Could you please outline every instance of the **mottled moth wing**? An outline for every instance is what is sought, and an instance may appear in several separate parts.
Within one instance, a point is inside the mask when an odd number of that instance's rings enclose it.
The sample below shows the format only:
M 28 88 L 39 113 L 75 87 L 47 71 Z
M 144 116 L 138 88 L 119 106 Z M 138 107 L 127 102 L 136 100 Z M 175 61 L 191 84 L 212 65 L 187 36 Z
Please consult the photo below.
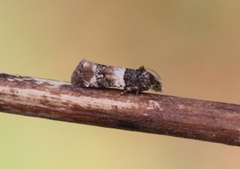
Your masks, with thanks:
M 73 73 L 71 78 L 71 82 L 74 86 L 83 87 L 91 87 L 100 88 L 119 87 L 124 87 L 124 76 L 125 68 L 109 66 L 94 63 L 86 60 L 82 60 L 77 67 Z
M 143 66 L 138 69 L 135 70 L 126 68 L 110 66 L 94 63 L 86 60 L 82 60 L 77 67 L 73 73 L 71 78 L 71 82 L 74 86 L 81 87 L 88 87 L 103 88 L 116 87 L 118 88 L 122 87 L 126 90 L 122 93 L 124 93 L 128 91 L 137 93 L 142 91 L 151 89 L 157 91 L 162 91 L 162 86 L 160 78 L 155 76 L 148 72 L 146 70 Z

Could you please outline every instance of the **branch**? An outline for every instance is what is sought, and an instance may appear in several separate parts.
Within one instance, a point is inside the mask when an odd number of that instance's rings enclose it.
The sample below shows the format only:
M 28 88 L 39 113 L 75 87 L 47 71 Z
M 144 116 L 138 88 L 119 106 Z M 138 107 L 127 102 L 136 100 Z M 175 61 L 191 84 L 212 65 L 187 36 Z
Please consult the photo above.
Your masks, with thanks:
M 119 90 L 109 89 L 99 89 L 79 88 L 73 87 L 70 83 L 15 75 L 0 74 L 0 111 L 22 115 L 38 117 L 70 122 L 100 126 L 135 131 L 167 135 L 194 139 L 240 146 L 240 105 L 183 98 L 163 95 L 149 94 L 126 94 L 116 99 L 116 97 L 119 93 Z

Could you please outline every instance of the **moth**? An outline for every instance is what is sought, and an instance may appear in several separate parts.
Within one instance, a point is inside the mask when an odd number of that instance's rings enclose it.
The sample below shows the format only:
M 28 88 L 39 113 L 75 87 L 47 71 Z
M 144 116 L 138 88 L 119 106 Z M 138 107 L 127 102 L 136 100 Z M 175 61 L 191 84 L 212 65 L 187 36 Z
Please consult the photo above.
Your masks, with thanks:
M 125 90 L 118 95 L 120 96 L 127 92 L 134 92 L 137 94 L 144 91 L 151 89 L 157 92 L 162 92 L 163 90 L 161 79 L 157 73 L 150 69 L 155 75 L 149 72 L 142 66 L 135 70 L 133 69 L 125 68 L 121 67 L 109 66 L 92 62 L 86 60 L 82 60 L 78 65 L 72 74 L 71 78 L 71 82 L 73 86 L 79 87 L 94 88 L 122 88 Z

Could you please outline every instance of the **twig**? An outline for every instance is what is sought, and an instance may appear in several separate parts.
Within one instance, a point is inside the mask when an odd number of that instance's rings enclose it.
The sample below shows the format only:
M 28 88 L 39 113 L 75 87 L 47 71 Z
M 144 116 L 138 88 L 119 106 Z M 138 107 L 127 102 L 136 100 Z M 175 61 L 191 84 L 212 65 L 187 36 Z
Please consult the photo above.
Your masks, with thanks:
M 143 132 L 168 135 L 194 139 L 240 146 L 240 105 L 183 98 L 163 95 L 151 94 L 141 94 L 137 95 L 128 93 L 116 99 L 116 97 L 119 93 L 119 90 L 107 89 L 99 89 L 79 88 L 73 87 L 70 83 L 15 75 L 4 74 L 0 74 L 0 111 L 22 115 L 31 116 L 78 123 L 114 128 Z

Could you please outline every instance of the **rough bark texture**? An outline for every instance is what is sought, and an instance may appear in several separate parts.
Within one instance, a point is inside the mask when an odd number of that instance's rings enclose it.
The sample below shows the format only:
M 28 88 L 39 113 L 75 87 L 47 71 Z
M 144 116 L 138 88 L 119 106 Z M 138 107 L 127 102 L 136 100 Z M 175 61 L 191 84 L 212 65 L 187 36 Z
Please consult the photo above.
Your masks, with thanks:
M 73 87 L 70 83 L 15 75 L 0 74 L 0 111 L 8 113 L 45 118 L 63 121 L 107 127 L 135 131 L 167 135 L 194 139 L 240 146 L 240 106 L 235 104 L 231 104 L 216 102 L 191 99 L 155 94 L 126 94 L 118 98 L 116 98 L 120 91 L 111 89 L 101 89 L 79 88 Z

